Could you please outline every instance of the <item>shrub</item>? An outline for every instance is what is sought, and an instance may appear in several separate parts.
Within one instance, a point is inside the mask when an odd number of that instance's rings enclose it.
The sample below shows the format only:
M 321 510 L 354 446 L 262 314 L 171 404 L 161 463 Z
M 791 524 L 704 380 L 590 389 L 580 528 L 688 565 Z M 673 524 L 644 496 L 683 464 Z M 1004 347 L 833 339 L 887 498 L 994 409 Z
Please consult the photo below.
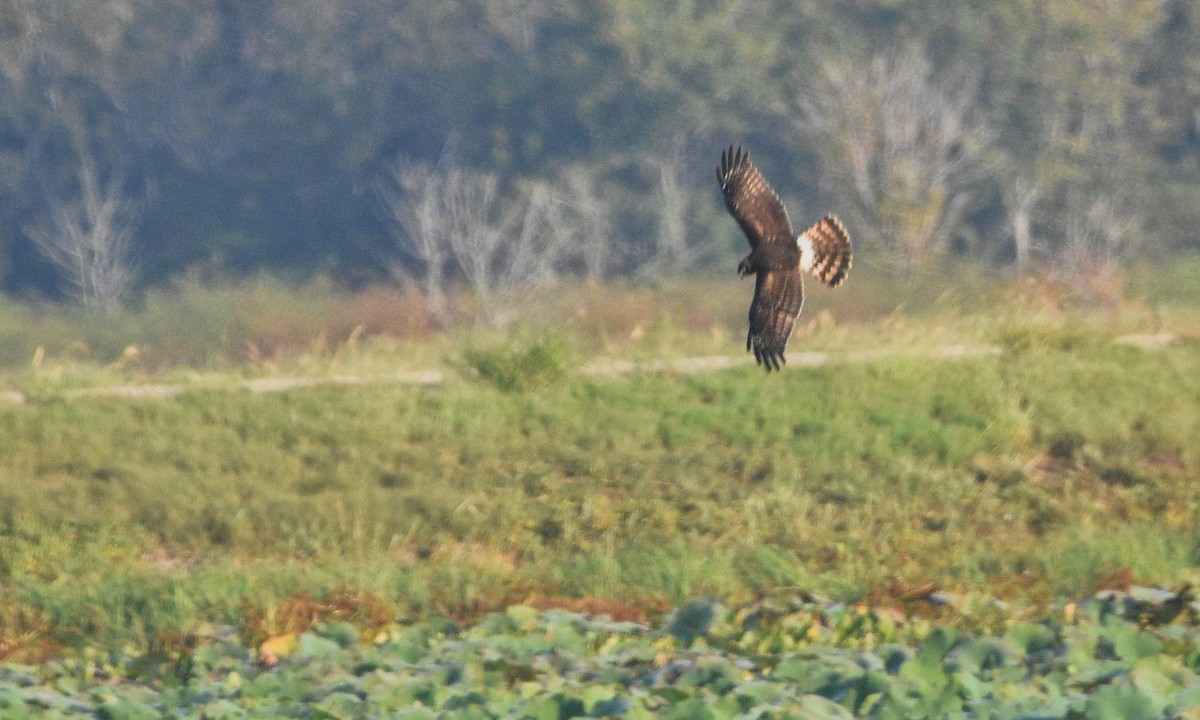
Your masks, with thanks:
M 469 348 L 463 351 L 459 362 L 453 363 L 465 377 L 491 385 L 505 392 L 524 391 L 558 381 L 565 375 L 570 364 L 571 351 L 567 342 L 558 337 L 542 335 L 529 340 L 514 339 L 489 347 Z

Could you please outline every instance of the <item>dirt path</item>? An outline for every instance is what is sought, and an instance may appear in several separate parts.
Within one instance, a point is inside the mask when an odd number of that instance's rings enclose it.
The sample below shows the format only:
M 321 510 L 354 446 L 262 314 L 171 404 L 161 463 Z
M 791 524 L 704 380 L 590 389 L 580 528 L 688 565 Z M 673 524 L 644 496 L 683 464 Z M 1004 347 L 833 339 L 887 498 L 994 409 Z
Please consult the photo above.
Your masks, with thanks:
M 431 386 L 443 384 L 447 373 L 440 370 L 424 370 L 381 376 L 334 375 L 325 377 L 268 377 L 248 379 L 231 385 L 214 386 L 159 384 L 134 384 L 71 389 L 58 395 L 69 399 L 99 397 L 154 398 L 173 398 L 186 391 L 235 388 L 264 393 L 283 391 L 303 387 L 380 384 L 385 383 Z M 883 358 L 904 355 L 934 359 L 958 359 L 1000 355 L 1003 350 L 999 346 L 958 344 L 942 346 L 927 352 L 886 351 L 833 353 L 827 352 L 798 352 L 788 355 L 788 368 L 814 368 L 829 364 L 874 362 Z M 589 376 L 608 376 L 636 372 L 672 372 L 690 374 L 715 371 L 752 364 L 752 357 L 747 356 L 706 356 L 654 361 L 594 360 L 581 367 L 582 374 Z M 1178 336 L 1168 333 L 1121 336 L 1115 342 L 1153 350 L 1165 347 L 1176 341 Z M 0 390 L 0 403 L 23 404 L 30 399 L 23 392 Z

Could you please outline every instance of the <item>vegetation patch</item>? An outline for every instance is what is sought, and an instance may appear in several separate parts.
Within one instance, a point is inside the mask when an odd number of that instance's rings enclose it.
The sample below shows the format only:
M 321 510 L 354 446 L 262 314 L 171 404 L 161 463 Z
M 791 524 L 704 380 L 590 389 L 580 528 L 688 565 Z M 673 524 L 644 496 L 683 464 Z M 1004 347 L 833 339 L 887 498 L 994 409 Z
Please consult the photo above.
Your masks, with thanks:
M 303 630 L 290 629 L 249 646 L 217 628 L 189 653 L 87 654 L 42 666 L 0 665 L 0 708 L 7 717 L 211 717 L 434 718 L 568 717 L 685 718 L 852 718 L 1033 717 L 1077 720 L 1191 718 L 1200 704 L 1200 633 L 1195 622 L 1197 606 L 1185 597 L 1148 588 L 1132 588 L 1126 592 L 1109 591 L 1040 622 L 1017 622 L 990 636 L 897 621 L 890 613 L 825 601 L 755 602 L 731 609 L 710 601 L 693 601 L 653 624 L 519 605 L 488 614 L 469 627 L 444 619 L 381 627 L 363 636 L 361 626 L 327 620 Z
M 527 339 L 514 339 L 493 346 L 469 348 L 463 351 L 457 365 L 465 376 L 507 392 L 527 390 L 560 380 L 566 375 L 570 364 L 570 349 L 564 339 L 543 335 Z
M 902 354 L 796 370 L 768 384 L 752 367 L 692 375 L 661 371 L 590 377 L 564 370 L 558 381 L 512 385 L 508 392 L 482 392 L 477 384 L 452 378 L 435 387 L 390 383 L 303 387 L 272 393 L 195 386 L 172 398 L 69 397 L 48 389 L 21 405 L 0 406 L 0 575 L 0 617 L 10 654 L 39 654 L 38 648 L 96 643 L 148 647 L 207 622 L 270 628 L 293 613 L 292 598 L 324 598 L 334 591 L 381 599 L 398 616 L 448 615 L 465 621 L 533 594 L 660 607 L 710 595 L 730 602 L 807 590 L 850 602 L 922 595 L 917 589 L 980 594 L 1013 602 L 1007 614 L 985 613 L 965 621 L 987 631 L 1009 617 L 1035 618 L 1059 598 L 1080 597 L 1123 566 L 1149 584 L 1195 582 L 1200 496 L 1193 482 L 1200 422 L 1200 348 L 1184 343 L 1150 351 L 1109 342 L 1065 349 L 937 361 Z
M 907 717 L 1189 717 L 1197 655 L 1194 636 L 1200 517 L 1195 437 L 1200 436 L 1200 345 L 1190 340 L 1187 308 L 1126 310 L 1116 319 L 1013 305 L 1003 312 L 964 314 L 935 299 L 918 315 L 892 313 L 841 325 L 821 319 L 798 333 L 793 350 L 821 349 L 828 362 L 767 378 L 749 365 L 693 373 L 639 360 L 729 350 L 742 318 L 689 328 L 620 317 L 641 331 L 591 336 L 587 318 L 544 334 L 530 328 L 481 333 L 471 355 L 452 331 L 419 346 L 364 331 L 213 370 L 63 358 L 52 351 L 4 378 L 26 401 L 0 405 L 0 662 L 0 715 L 221 716 L 295 714 L 332 717 L 386 712 L 450 716 Z M 449 356 L 456 365 L 437 385 L 406 382 L 395 368 L 435 368 Z M 1015 339 L 1000 353 L 936 354 L 938 346 L 992 344 L 1006 331 Z M 1166 332 L 1182 339 L 1150 349 L 1116 342 L 1126 332 Z M 102 392 L 126 382 L 171 383 L 172 394 L 129 396 Z M 575 358 L 586 351 L 616 360 L 625 372 L 591 375 Z M 254 391 L 245 376 L 297 377 L 270 393 Z

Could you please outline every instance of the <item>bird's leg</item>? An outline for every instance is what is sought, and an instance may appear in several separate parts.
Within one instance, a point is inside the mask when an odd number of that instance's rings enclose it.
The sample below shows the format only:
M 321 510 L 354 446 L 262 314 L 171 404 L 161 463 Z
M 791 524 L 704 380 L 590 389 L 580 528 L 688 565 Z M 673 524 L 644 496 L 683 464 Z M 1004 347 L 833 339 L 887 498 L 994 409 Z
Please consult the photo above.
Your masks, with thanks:
M 739 264 L 737 269 L 740 277 L 744 277 L 748 275 L 756 272 L 756 271 L 753 261 L 753 253 L 749 254 Z

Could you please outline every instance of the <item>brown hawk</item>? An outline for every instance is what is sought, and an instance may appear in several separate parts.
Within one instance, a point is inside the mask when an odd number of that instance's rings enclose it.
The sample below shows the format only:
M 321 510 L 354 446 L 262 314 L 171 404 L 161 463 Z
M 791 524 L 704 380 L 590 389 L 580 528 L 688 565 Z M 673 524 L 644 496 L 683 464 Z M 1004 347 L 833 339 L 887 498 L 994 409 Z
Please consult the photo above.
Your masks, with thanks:
M 740 276 L 756 273 L 755 292 L 749 311 L 748 351 L 753 349 L 756 361 L 768 371 L 777 370 L 785 363 L 784 351 L 803 303 L 803 271 L 810 272 L 827 285 L 835 287 L 842 283 L 851 268 L 852 258 L 851 240 L 843 224 L 835 216 L 827 215 L 797 237 L 782 201 L 751 162 L 747 150 L 731 146 L 722 153 L 717 176 L 728 209 L 746 235 L 752 252 L 737 266 Z

